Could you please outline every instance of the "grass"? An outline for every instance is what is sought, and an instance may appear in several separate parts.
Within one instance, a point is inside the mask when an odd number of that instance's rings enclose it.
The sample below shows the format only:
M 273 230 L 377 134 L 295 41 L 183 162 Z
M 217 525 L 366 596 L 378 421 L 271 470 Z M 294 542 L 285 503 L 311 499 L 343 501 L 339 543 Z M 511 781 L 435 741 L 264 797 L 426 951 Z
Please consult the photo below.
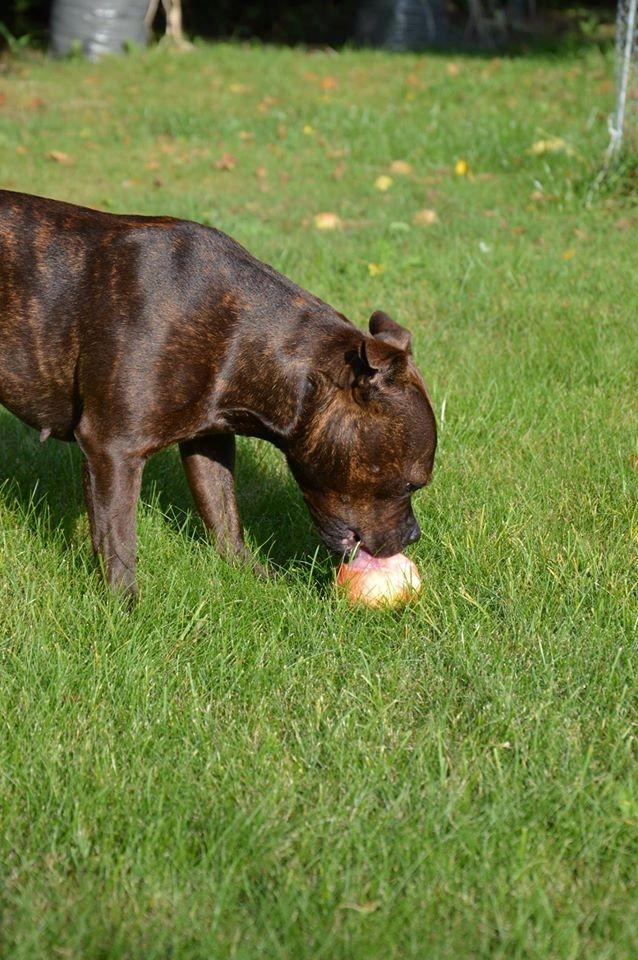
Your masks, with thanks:
M 139 515 L 140 604 L 130 616 L 103 590 L 90 557 L 80 487 L 78 450 L 52 441 L 40 447 L 36 433 L 2 413 L 0 523 L 1 907 L 0 955 L 15 960 L 299 958 L 634 958 L 638 952 L 638 844 L 636 586 L 638 424 L 635 242 L 638 214 L 631 190 L 587 195 L 605 144 L 613 64 L 597 50 L 506 59 L 315 52 L 221 45 L 179 56 L 158 50 L 92 65 L 35 58 L 10 61 L 0 80 L 0 177 L 4 186 L 119 211 L 173 214 L 216 224 L 362 325 L 373 308 L 384 308 L 411 327 L 441 425 L 435 482 L 416 502 L 424 536 L 411 552 L 425 576 L 420 602 L 396 614 L 350 610 L 331 590 L 332 563 L 319 546 L 281 456 L 262 443 L 241 441 L 238 484 L 250 546 L 283 574 L 266 585 L 219 560 L 204 539 L 173 450 L 148 465 Z M 413 166 L 384 193 L 374 183 L 398 159 Z M 321 210 L 338 213 L 343 229 L 320 233 L 312 219 Z M 557 152 L 529 153 L 533 144 L 554 136 L 566 142 Z M 424 228 L 411 222 L 423 207 L 437 211 L 439 223 Z M 469 162 L 470 176 L 453 174 L 459 159 Z

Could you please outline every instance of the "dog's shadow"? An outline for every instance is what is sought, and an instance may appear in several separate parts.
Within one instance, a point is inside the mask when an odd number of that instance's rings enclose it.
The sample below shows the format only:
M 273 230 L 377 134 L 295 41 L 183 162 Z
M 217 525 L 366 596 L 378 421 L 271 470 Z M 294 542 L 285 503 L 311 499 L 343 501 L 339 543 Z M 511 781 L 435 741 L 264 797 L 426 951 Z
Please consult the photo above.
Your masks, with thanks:
M 0 502 L 9 510 L 17 511 L 21 521 L 45 540 L 56 540 L 61 537 L 68 543 L 75 539 L 78 524 L 85 515 L 81 478 L 82 456 L 76 445 L 50 440 L 41 445 L 37 432 L 2 410 L 0 414 Z M 280 570 L 306 565 L 316 550 L 317 544 L 304 504 L 280 453 L 265 443 L 240 438 L 238 445 L 236 477 L 239 508 L 249 544 L 263 560 Z M 192 539 L 207 539 L 207 534 L 194 506 L 176 447 L 155 456 L 147 464 L 144 472 L 141 501 L 159 509 L 176 534 Z
M 69 543 L 73 538 L 78 521 L 84 512 L 81 479 L 81 454 L 74 444 L 51 441 L 41 444 L 38 433 L 2 410 L 0 417 L 0 501 L 5 509 L 18 514 L 20 521 L 46 540 L 62 538 Z
M 283 455 L 266 443 L 239 438 L 235 476 L 238 505 L 247 540 L 260 559 L 276 569 L 283 569 L 306 564 L 316 549 L 317 541 L 300 494 L 287 468 Z M 156 504 L 168 522 L 190 539 L 207 539 L 207 534 L 194 506 L 176 447 L 152 458 L 146 466 L 142 488 L 142 501 Z

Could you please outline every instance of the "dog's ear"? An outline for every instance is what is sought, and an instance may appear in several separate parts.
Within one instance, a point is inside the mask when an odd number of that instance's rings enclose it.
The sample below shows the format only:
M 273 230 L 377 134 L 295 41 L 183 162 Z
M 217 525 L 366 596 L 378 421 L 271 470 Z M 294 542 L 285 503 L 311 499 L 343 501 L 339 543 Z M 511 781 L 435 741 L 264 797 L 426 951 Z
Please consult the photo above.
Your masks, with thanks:
M 382 392 L 384 387 L 397 383 L 406 369 L 407 355 L 405 351 L 392 346 L 378 339 L 365 337 L 360 342 L 358 349 L 352 349 L 346 353 L 346 379 L 343 385 L 351 388 L 357 401 L 365 401 Z
M 409 331 L 390 318 L 387 314 L 382 311 L 375 311 L 371 316 L 369 322 L 369 328 L 370 332 L 375 339 L 382 341 L 407 353 L 412 353 L 412 337 Z

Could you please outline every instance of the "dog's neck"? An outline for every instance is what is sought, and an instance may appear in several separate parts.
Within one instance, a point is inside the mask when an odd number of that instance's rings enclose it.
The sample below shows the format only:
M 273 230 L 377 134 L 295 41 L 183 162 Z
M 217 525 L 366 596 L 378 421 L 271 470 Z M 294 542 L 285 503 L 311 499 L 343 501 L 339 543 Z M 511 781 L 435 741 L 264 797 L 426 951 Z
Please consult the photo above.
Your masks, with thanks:
M 241 367 L 241 376 L 225 384 L 222 372 L 216 392 L 216 407 L 220 417 L 231 432 L 268 440 L 285 451 L 290 443 L 297 438 L 299 426 L 305 419 L 304 414 L 316 395 L 317 372 L 341 364 L 346 351 L 361 339 L 362 333 L 336 312 L 331 311 L 321 316 L 300 321 L 296 336 L 289 337 L 286 343 L 275 346 L 265 338 L 259 343 L 253 343 L 250 356 Z

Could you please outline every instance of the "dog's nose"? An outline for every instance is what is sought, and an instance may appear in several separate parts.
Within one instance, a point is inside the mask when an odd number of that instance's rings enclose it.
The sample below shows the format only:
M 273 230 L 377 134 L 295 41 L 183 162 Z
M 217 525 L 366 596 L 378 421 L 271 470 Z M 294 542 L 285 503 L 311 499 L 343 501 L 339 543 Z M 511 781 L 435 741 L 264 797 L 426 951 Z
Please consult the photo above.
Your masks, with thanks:
M 416 520 L 412 520 L 408 527 L 408 538 L 407 543 L 411 544 L 415 542 L 420 538 L 421 532 L 418 522 Z

